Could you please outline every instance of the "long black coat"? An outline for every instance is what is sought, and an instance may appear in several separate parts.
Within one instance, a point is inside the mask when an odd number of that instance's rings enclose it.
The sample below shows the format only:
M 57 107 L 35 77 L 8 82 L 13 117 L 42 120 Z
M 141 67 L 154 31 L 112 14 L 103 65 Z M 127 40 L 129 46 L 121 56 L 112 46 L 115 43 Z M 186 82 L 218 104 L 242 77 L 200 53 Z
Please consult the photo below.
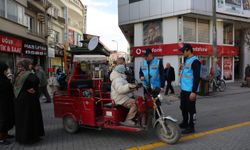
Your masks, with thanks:
M 39 137 L 44 136 L 44 130 L 43 121 L 40 103 L 39 99 L 38 94 L 39 79 L 35 75 L 31 73 L 27 78 L 25 81 L 23 86 L 15 102 L 15 113 L 16 133 L 16 141 L 20 143 L 29 143 L 37 141 Z M 36 92 L 32 94 L 26 91 L 31 88 L 33 88 Z
M 172 66 L 169 68 L 165 68 L 164 71 L 165 80 L 168 81 L 175 81 L 175 72 L 173 67 Z
M 6 132 L 12 128 L 13 128 L 14 124 L 14 98 L 13 87 L 8 78 L 4 76 L 0 76 L 0 132 Z

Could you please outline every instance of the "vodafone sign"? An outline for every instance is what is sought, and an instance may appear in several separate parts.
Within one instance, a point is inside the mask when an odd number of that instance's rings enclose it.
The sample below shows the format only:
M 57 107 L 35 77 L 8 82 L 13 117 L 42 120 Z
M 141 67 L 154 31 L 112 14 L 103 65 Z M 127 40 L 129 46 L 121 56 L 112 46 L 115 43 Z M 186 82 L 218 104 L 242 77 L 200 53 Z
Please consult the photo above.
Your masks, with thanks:
M 152 51 L 156 56 L 157 54 L 160 55 L 163 52 L 163 49 L 162 48 L 151 48 Z M 135 52 L 137 55 L 143 55 L 145 53 L 145 50 L 146 48 L 138 48 L 135 50 Z M 148 47 L 147 47 L 148 48 Z
M 179 43 L 176 43 L 172 44 L 166 44 L 156 45 L 144 46 L 132 47 L 132 55 L 135 57 L 143 56 L 144 52 L 145 54 L 145 49 L 150 48 L 152 51 L 154 56 L 174 55 L 182 55 L 182 52 L 179 51 L 179 47 L 180 49 L 181 47 Z M 206 44 L 191 44 L 193 48 L 194 52 L 195 55 L 212 56 L 212 45 Z M 217 56 L 237 56 L 238 54 L 238 47 L 232 46 L 223 46 L 219 45 L 217 48 L 218 52 L 217 51 Z

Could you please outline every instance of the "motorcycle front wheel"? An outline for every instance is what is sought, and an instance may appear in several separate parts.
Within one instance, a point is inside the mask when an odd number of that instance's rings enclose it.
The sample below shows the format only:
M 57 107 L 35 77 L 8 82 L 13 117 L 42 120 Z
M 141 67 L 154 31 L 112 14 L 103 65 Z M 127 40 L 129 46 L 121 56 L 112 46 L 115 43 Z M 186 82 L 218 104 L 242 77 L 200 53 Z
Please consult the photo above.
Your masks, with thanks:
M 179 141 L 179 140 L 181 137 L 181 133 L 180 128 L 179 128 L 177 123 L 170 120 L 165 120 L 164 122 L 165 128 L 166 126 L 167 133 L 165 133 L 164 129 L 161 124 L 162 123 L 159 123 L 157 124 L 155 130 L 156 128 L 156 132 L 161 141 L 168 143 L 166 144 L 174 144 Z

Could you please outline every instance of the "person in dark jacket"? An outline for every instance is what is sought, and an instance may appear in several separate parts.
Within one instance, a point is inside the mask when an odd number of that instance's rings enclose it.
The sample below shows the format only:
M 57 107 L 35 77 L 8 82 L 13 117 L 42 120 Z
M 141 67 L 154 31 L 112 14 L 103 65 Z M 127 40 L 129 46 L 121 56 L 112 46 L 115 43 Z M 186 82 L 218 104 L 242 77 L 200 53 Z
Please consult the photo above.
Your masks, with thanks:
M 46 97 L 46 99 L 45 103 L 51 103 L 51 98 L 48 92 L 47 87 L 48 81 L 47 83 L 47 78 L 46 74 L 40 65 L 36 65 L 35 68 L 35 73 L 39 79 L 40 80 L 39 89 L 39 99 L 42 94 Z
M 10 81 L 7 77 L 7 72 L 9 67 L 4 63 L 2 62 L 0 62 L 0 145 L 7 145 L 11 143 L 6 139 L 12 136 L 8 135 L 8 131 L 13 128 L 14 124 L 14 98 L 13 87 Z
M 250 65 L 248 63 L 245 69 L 245 82 L 248 76 L 249 78 L 250 76 Z
M 181 49 L 180 50 L 185 58 L 184 60 L 184 64 L 183 68 L 181 72 L 180 82 L 181 92 L 180 96 L 181 96 L 180 108 L 182 113 L 183 119 L 182 123 L 179 126 L 184 129 L 182 132 L 183 134 L 187 134 L 195 132 L 195 126 L 194 121 L 196 113 L 196 94 L 199 90 L 200 76 L 200 71 L 201 65 L 199 59 L 198 61 L 198 57 L 193 54 L 193 49 L 191 45 L 186 43 L 185 43 Z
M 43 121 L 40 103 L 39 98 L 39 80 L 37 76 L 29 70 L 29 65 L 32 63 L 28 60 L 21 60 L 17 65 L 17 74 L 14 85 L 14 93 L 16 98 L 15 103 L 15 125 L 16 141 L 22 144 L 29 144 L 40 141 L 40 137 L 41 137 L 45 135 L 44 130 Z
M 175 81 L 175 73 L 174 68 L 169 64 L 171 63 L 167 63 L 166 66 L 165 70 L 164 68 L 165 81 L 167 81 L 167 87 L 166 85 L 165 95 L 168 95 L 169 88 L 171 90 L 171 94 L 174 94 L 175 93 L 172 85 L 172 82 Z

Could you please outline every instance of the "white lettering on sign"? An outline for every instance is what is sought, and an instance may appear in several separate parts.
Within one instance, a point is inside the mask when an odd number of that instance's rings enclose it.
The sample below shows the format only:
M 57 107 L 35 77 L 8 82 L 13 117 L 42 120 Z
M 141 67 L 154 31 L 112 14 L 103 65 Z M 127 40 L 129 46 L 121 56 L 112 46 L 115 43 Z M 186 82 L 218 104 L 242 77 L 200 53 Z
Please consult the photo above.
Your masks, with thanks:
M 207 52 L 209 50 L 206 48 L 200 47 L 196 47 L 192 49 L 195 51 L 200 52 Z
M 8 44 L 12 45 L 14 43 L 13 40 L 6 38 L 2 38 L 2 43 Z
M 42 50 L 46 51 L 46 47 L 44 46 L 37 45 L 29 44 L 24 44 L 24 48 L 36 50 Z
M 162 48 L 153 48 L 152 51 L 153 53 L 157 53 L 162 52 Z

